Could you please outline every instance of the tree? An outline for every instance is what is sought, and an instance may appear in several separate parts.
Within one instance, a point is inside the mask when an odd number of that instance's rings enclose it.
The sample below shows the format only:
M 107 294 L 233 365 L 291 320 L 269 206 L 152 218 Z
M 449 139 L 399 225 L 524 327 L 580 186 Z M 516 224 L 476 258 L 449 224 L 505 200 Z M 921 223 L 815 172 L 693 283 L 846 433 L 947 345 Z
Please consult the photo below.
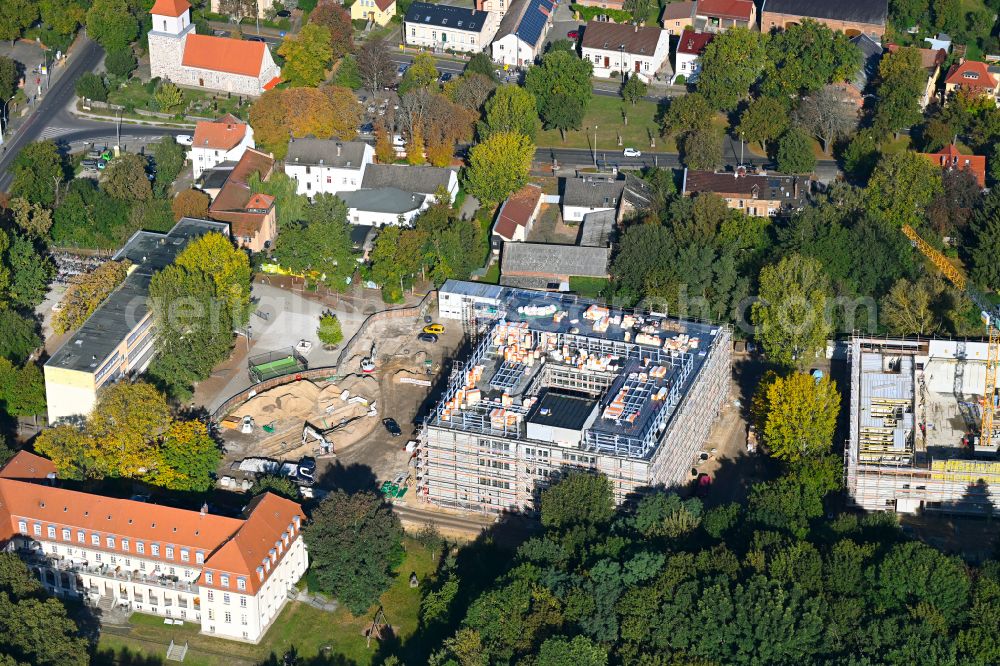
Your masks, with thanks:
M 704 96 L 709 105 L 718 110 L 732 110 L 744 98 L 763 72 L 766 64 L 765 39 L 759 32 L 737 26 L 718 34 L 706 46 L 701 58 L 702 67 L 697 84 L 698 92 Z
M 290 135 L 286 119 L 286 104 L 283 95 L 285 91 L 278 89 L 273 89 L 262 94 L 251 106 L 249 110 L 249 121 L 254 130 L 254 136 L 257 146 L 274 154 L 277 160 L 285 156 Z
M 222 458 L 222 454 L 218 446 L 209 434 L 205 423 L 194 420 L 172 422 L 161 441 L 159 459 L 155 473 L 155 484 L 168 489 L 192 492 L 206 492 L 212 487 L 214 475 Z
M 764 267 L 760 274 L 759 300 L 752 305 L 752 320 L 758 337 L 771 361 L 786 366 L 803 366 L 809 363 L 825 345 L 831 328 L 826 316 L 826 307 L 829 291 L 828 279 L 818 260 L 795 254 L 782 258 L 778 263 Z
M 389 84 L 395 76 L 395 67 L 390 57 L 388 47 L 383 38 L 378 37 L 366 41 L 357 54 L 357 64 L 359 74 L 364 85 L 374 96 Z
M 327 100 L 330 108 L 329 112 L 333 119 L 333 125 L 330 136 L 345 141 L 350 141 L 357 138 L 357 131 L 363 120 L 363 108 L 354 92 L 348 88 L 340 86 L 329 85 L 320 88 Z
M 337 345 L 342 341 L 344 337 L 340 321 L 336 315 L 331 312 L 327 311 L 320 317 L 319 324 L 317 331 L 317 336 L 324 345 Z
M 579 128 L 593 94 L 591 79 L 593 68 L 591 61 L 581 59 L 574 53 L 558 50 L 547 53 L 543 56 L 541 64 L 530 68 L 525 78 L 524 86 L 535 98 L 540 118 L 547 128 L 556 128 L 560 130 L 565 140 L 565 130 Z
M 542 490 L 540 501 L 541 523 L 547 528 L 562 530 L 578 525 L 602 526 L 609 522 L 614 512 L 614 500 L 611 483 L 606 476 L 581 472 L 567 474 L 559 483 Z
M 42 0 L 39 4 L 40 14 L 42 21 L 60 35 L 72 35 L 80 25 L 86 21 L 86 8 L 82 3 L 75 0 Z
M 22 197 L 32 203 L 51 207 L 55 201 L 55 186 L 63 182 L 64 174 L 62 158 L 54 142 L 46 140 L 29 144 L 18 153 L 11 168 L 13 179 L 10 189 L 11 196 Z
M 20 234 L 11 234 L 11 242 L 6 259 L 10 268 L 11 280 L 8 295 L 10 302 L 22 308 L 33 309 L 43 301 L 48 290 L 48 285 L 55 272 L 53 262 L 46 256 L 41 256 L 32 241 Z
M 17 366 L 6 359 L 0 358 L 0 406 L 5 414 L 15 417 L 28 416 L 33 416 L 44 413 L 46 405 L 44 380 L 41 371 L 38 366 L 33 363 L 27 363 L 22 366 Z
M 321 589 L 332 594 L 355 615 L 361 615 L 390 587 L 393 570 L 400 562 L 402 531 L 399 520 L 379 496 L 368 491 L 349 495 L 340 489 L 325 497 L 313 512 L 311 523 L 304 529 L 304 537 L 308 546 L 315 578 Z
M 883 322 L 892 334 L 901 336 L 912 335 L 931 335 L 938 331 L 941 322 L 933 310 L 934 301 L 939 291 L 931 280 L 925 278 L 914 282 L 904 279 L 898 280 L 883 300 L 881 310 Z
M 104 61 L 107 72 L 112 75 L 120 78 L 127 79 L 137 67 L 138 62 L 130 46 L 124 48 L 109 50 Z
M 476 52 L 468 61 L 462 75 L 478 74 L 486 77 L 495 84 L 498 80 L 496 72 L 496 66 L 485 52 Z
M 9 100 L 16 92 L 20 77 L 19 65 L 11 58 L 4 56 L 0 56 L 0 99 L 5 100 Z
M 316 87 L 325 77 L 325 72 L 331 61 L 333 55 L 330 31 L 325 27 L 310 22 L 305 25 L 297 35 L 288 34 L 277 52 L 286 59 L 282 71 L 283 77 L 294 86 Z
M 874 120 L 875 128 L 883 132 L 896 132 L 900 129 L 907 128 L 918 122 L 921 116 L 920 100 L 926 84 L 926 75 L 921 65 L 921 57 L 918 49 L 903 47 L 884 56 L 880 62 L 876 87 L 878 100 Z
M 154 94 L 154 99 L 161 110 L 168 112 L 181 106 L 184 102 L 183 93 L 177 86 L 169 82 L 165 82 L 160 84 Z
M 251 487 L 247 492 L 252 498 L 268 492 L 290 499 L 295 500 L 299 500 L 299 487 L 292 478 L 282 475 L 276 475 L 266 474 L 257 477 Z
M 23 232 L 31 237 L 43 237 L 48 233 L 52 225 L 52 212 L 39 204 L 32 204 L 22 198 L 15 198 L 10 203 L 10 208 L 14 215 L 15 225 Z
M 193 189 L 188 189 L 179 193 L 172 201 L 171 206 L 175 221 L 185 217 L 200 218 L 207 218 L 210 198 L 207 194 L 199 190 Z
M 185 147 L 179 144 L 173 136 L 166 136 L 150 146 L 150 150 L 156 169 L 155 180 L 153 186 L 158 196 L 166 197 L 184 166 L 187 155 Z
M 144 157 L 133 153 L 125 153 L 111 161 L 105 170 L 101 185 L 102 189 L 110 196 L 121 201 L 144 201 L 152 198 L 152 190 L 146 172 L 146 161 Z
M 534 142 L 539 123 L 536 102 L 533 95 L 523 88 L 515 85 L 503 85 L 498 87 L 485 103 L 484 120 L 478 123 L 478 133 L 481 141 L 496 133 L 519 133 Z
M 346 287 L 346 281 L 354 272 L 356 265 L 353 254 L 346 206 L 339 198 L 329 194 L 320 194 L 315 196 L 312 203 L 306 207 L 303 221 L 283 228 L 274 249 L 274 256 L 282 266 L 298 273 L 315 272 L 323 276 L 325 285 L 338 289 Z
M 624 100 L 635 106 L 636 103 L 646 95 L 647 91 L 647 86 L 637 75 L 630 76 L 622 87 L 621 93 Z
M 469 155 L 469 166 L 464 175 L 467 191 L 488 206 L 495 205 L 520 188 L 526 183 L 535 150 L 534 144 L 524 135 L 509 133 L 497 133 L 471 148 Z
M 257 0 L 219 0 L 219 12 L 225 15 L 231 16 L 238 25 L 244 18 L 257 15 L 257 11 L 258 4 Z
M 684 134 L 681 139 L 682 158 L 686 167 L 697 170 L 714 170 L 722 164 L 723 159 L 722 136 L 721 132 L 714 128 L 709 128 L 691 131 Z
M 801 100 L 795 114 L 796 122 L 822 142 L 824 152 L 828 154 L 833 142 L 845 138 L 854 132 L 858 125 L 859 111 L 844 89 L 833 85 L 826 85 Z
M 407 163 L 411 165 L 421 165 L 425 163 L 425 144 L 422 131 L 421 124 L 418 123 L 413 126 L 408 134 L 405 146 Z
M 30 0 L 5 0 L 0 5 L 0 39 L 13 41 L 20 37 L 24 30 L 32 25 L 38 16 L 38 8 L 37 3 Z
M 745 140 L 752 143 L 757 143 L 763 150 L 767 143 L 775 140 L 779 137 L 788 129 L 789 123 L 787 111 L 782 102 L 775 98 L 762 96 L 751 100 L 740 115 L 737 133 Z
M 978 285 L 990 290 L 1000 290 L 1000 215 L 996 210 L 980 212 L 972 226 L 972 236 L 973 241 L 971 252 L 972 265 L 971 276 Z
M 164 395 L 151 384 L 139 381 L 113 383 L 103 390 L 96 406 L 87 421 L 86 430 L 95 443 L 94 457 L 95 467 L 102 475 L 129 478 L 142 477 L 154 469 L 158 459 L 155 441 L 169 430 L 172 420 L 171 412 Z
M 444 90 L 449 99 L 460 106 L 478 113 L 497 85 L 490 77 L 481 74 L 468 72 L 444 85 Z
M 784 173 L 796 174 L 809 173 L 815 169 L 816 159 L 813 152 L 811 139 L 805 132 L 798 128 L 793 127 L 784 133 L 778 142 L 777 161 L 778 170 Z
M 691 93 L 672 98 L 668 107 L 661 119 L 661 130 L 664 135 L 675 134 L 681 135 L 691 131 L 705 130 L 711 127 L 714 111 L 702 94 L 698 93 Z
M 786 376 L 774 376 L 759 385 L 754 398 L 754 415 L 765 443 L 773 457 L 794 463 L 806 458 L 813 458 L 829 454 L 832 449 L 834 432 L 840 405 L 840 399 L 835 383 L 825 376 L 818 380 L 806 373 L 796 372 Z
M 380 118 L 376 123 L 374 128 L 376 140 L 375 147 L 375 156 L 379 163 L 388 164 L 393 162 L 396 158 L 396 154 L 391 135 L 384 122 Z
M 646 21 L 649 14 L 650 9 L 653 5 L 651 0 L 626 0 L 623 6 L 624 10 L 629 13 L 636 24 L 640 24 Z
M 800 23 L 792 24 L 772 35 L 766 42 L 767 64 L 763 82 L 761 87 L 765 94 L 780 98 L 787 98 L 802 93 L 811 93 L 828 84 L 850 81 L 862 66 L 860 52 L 851 42 L 849 37 L 841 31 L 835 32 L 824 24 L 810 19 L 806 19 Z
M 439 75 L 435 58 L 430 53 L 422 52 L 416 55 L 404 74 L 400 83 L 398 91 L 401 96 L 412 90 L 419 88 L 427 88 L 436 82 Z
M 125 0 L 94 0 L 87 13 L 86 23 L 88 36 L 96 41 L 108 52 L 126 49 L 136 37 L 138 32 L 138 25 Z
M 76 94 L 80 97 L 102 102 L 107 101 L 108 88 L 102 77 L 91 72 L 87 72 L 81 76 L 76 85 Z
M 916 224 L 925 208 L 935 196 L 942 191 L 941 169 L 922 156 L 911 151 L 883 155 L 874 170 L 866 190 L 868 211 L 870 215 L 893 226 L 901 226 L 905 224 Z
M 353 51 L 353 27 L 351 21 L 350 13 L 337 3 L 330 1 L 324 1 L 319 3 L 309 15 L 309 22 L 326 28 L 330 35 L 331 58 L 336 61 Z
M 32 352 L 40 346 L 42 341 L 38 331 L 38 326 L 35 320 L 25 316 L 14 310 L 6 308 L 0 308 L 0 357 L 15 363 L 23 362 Z
M 608 662 L 608 652 L 607 648 L 593 642 L 585 636 L 577 636 L 571 639 L 562 636 L 549 638 L 541 645 L 536 663 L 540 666 L 606 666 Z
M 124 281 L 128 270 L 128 262 L 109 261 L 102 264 L 92 272 L 75 277 L 63 297 L 62 308 L 53 317 L 53 327 L 56 333 L 60 334 L 76 329 L 86 321 L 101 302 Z

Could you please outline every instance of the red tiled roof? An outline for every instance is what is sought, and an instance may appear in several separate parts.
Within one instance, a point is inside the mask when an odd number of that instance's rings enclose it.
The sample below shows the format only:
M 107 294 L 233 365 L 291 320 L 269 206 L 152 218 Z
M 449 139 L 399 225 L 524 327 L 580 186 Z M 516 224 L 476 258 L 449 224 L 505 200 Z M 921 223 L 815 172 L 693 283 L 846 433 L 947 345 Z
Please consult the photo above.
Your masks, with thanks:
M 997 88 L 997 79 L 989 72 L 986 63 L 974 61 L 965 61 L 960 63 L 953 65 L 946 76 L 945 83 L 949 85 L 963 86 L 968 88 L 993 89 Z
M 56 474 L 56 467 L 50 460 L 27 451 L 20 450 L 0 470 L 0 478 L 6 478 L 24 480 L 45 480 Z
M 258 193 L 252 196 L 246 205 L 246 209 L 259 209 L 268 210 L 274 203 L 275 197 L 266 194 Z
M 506 239 L 512 239 L 518 227 L 526 227 L 542 195 L 541 187 L 531 184 L 527 184 L 517 192 L 511 195 L 502 206 L 494 226 L 494 232 Z
M 277 86 L 281 81 L 280 77 L 276 77 L 264 84 L 263 88 L 265 91 L 270 90 Z
M 920 153 L 933 163 L 946 169 L 968 169 L 975 178 L 980 187 L 985 187 L 986 157 L 982 156 L 961 154 L 956 145 L 952 144 L 936 153 Z
M 689 30 L 684 30 L 677 46 L 677 52 L 687 54 L 700 56 L 709 42 L 713 40 L 714 34 L 710 33 L 700 33 Z
M 661 20 L 665 20 L 689 19 L 694 16 L 697 3 L 693 0 L 682 2 L 674 2 L 666 4 L 662 12 Z
M 947 54 L 944 49 L 940 49 L 936 50 L 924 48 L 916 48 L 920 55 L 921 61 L 921 67 L 926 70 L 934 70 L 942 64 L 946 58 Z M 886 44 L 886 49 L 891 53 L 895 53 L 901 48 L 898 44 Z
M 755 7 L 752 0 L 699 0 L 696 15 L 750 21 L 754 12 Z
M 179 17 L 191 7 L 190 3 L 185 0 L 156 0 L 149 13 L 164 16 Z
M 230 114 L 226 115 L 214 121 L 202 121 L 197 123 L 193 139 L 193 147 L 202 148 L 208 148 L 227 151 L 237 146 L 245 137 L 248 126 L 244 123 Z
M 274 167 L 274 159 L 267 154 L 249 147 L 233 169 L 209 208 L 209 215 L 212 219 L 227 222 L 231 225 L 232 236 L 245 237 L 253 237 L 262 227 L 267 214 L 247 212 L 248 208 L 261 208 L 269 210 L 273 204 L 273 198 L 266 195 L 251 194 L 248 184 L 251 174 L 258 173 L 263 181 L 268 179 Z M 251 202 L 259 197 L 258 201 L 268 205 L 252 206 Z
M 395 5 L 396 0 L 375 0 L 376 6 L 383 12 L 387 11 L 394 3 Z
M 240 75 L 256 77 L 260 75 L 266 46 L 265 42 L 258 42 L 206 35 L 190 34 L 186 40 L 182 62 L 185 66 Z

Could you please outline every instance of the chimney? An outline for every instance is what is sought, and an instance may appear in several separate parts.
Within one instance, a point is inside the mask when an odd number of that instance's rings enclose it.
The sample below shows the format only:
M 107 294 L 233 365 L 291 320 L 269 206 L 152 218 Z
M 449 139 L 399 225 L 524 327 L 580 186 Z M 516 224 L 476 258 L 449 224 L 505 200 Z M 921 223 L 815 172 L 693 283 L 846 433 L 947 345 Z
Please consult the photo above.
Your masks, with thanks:
M 200 514 L 203 518 L 207 513 L 208 509 L 207 501 L 205 504 L 204 502 L 200 510 Z
M 341 155 L 341 150 L 342 146 L 339 142 L 336 146 L 337 150 L 337 156 L 340 157 Z

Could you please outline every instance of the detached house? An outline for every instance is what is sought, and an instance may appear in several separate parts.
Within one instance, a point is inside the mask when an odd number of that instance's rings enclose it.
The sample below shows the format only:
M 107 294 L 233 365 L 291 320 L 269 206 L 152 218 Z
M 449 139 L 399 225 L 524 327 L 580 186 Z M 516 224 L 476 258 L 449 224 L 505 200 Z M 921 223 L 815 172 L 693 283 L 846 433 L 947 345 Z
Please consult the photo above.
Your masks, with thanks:
M 998 87 L 1000 79 L 992 69 L 982 62 L 965 60 L 953 65 L 947 74 L 945 80 L 945 93 L 947 97 L 960 89 L 984 95 L 996 103 L 998 96 Z
M 635 75 L 648 84 L 660 74 L 670 78 L 669 51 L 669 34 L 655 26 L 646 27 L 591 21 L 584 30 L 582 44 L 582 58 L 593 62 L 594 76 L 606 78 L 612 77 L 612 73 Z
M 685 29 L 678 42 L 675 53 L 674 76 L 672 82 L 677 81 L 682 75 L 687 83 L 696 82 L 701 68 L 700 57 L 708 43 L 713 39 L 713 33 L 700 33 Z
M 800 209 L 810 188 L 810 180 L 804 177 L 749 173 L 741 169 L 734 172 L 723 172 L 701 171 L 685 169 L 682 188 L 682 196 L 689 196 L 711 192 L 726 201 L 728 207 L 756 217 L 771 217 Z
M 253 252 L 260 252 L 270 247 L 277 235 L 275 200 L 273 196 L 251 192 L 249 181 L 253 174 L 257 174 L 263 182 L 268 180 L 273 170 L 275 161 L 270 155 L 253 149 L 248 149 L 235 167 L 231 170 L 225 183 L 209 207 L 209 215 L 212 219 L 229 223 L 231 235 L 237 243 Z
M 396 0 L 356 0 L 350 7 L 351 20 L 356 20 L 373 21 L 376 25 L 383 26 L 388 24 L 396 13 Z
M 229 113 L 214 121 L 203 121 L 196 124 L 192 145 L 188 152 L 188 159 L 192 161 L 193 177 L 196 181 L 205 172 L 224 162 L 237 162 L 248 148 L 255 148 L 253 129 Z
M 680 35 L 685 29 L 694 25 L 697 3 L 698 2 L 692 1 L 674 2 L 666 4 L 661 15 L 661 24 L 664 30 L 670 35 Z
M 756 27 L 757 20 L 756 7 L 753 0 L 698 0 L 694 26 L 697 31 L 715 33 L 724 31 L 732 27 L 740 27 L 747 28 Z
M 551 19 L 554 9 L 553 0 L 514 0 L 509 9 L 503 16 L 491 48 L 493 61 L 505 65 L 519 67 L 532 64 L 541 54 L 545 39 L 551 27 Z
M 290 140 L 284 163 L 285 174 L 297 181 L 297 194 L 304 195 L 310 198 L 321 193 L 333 194 L 360 189 L 366 166 L 372 163 L 374 158 L 374 151 L 371 145 L 359 141 L 345 142 L 334 139 L 318 139 L 310 137 Z
M 493 253 L 498 253 L 503 243 L 516 242 L 525 242 L 532 227 L 537 218 L 543 198 L 541 188 L 534 184 L 527 184 L 518 191 L 508 197 L 499 210 L 493 228 L 491 243 Z
M 975 179 L 980 188 L 985 187 L 986 175 L 986 156 L 968 155 L 960 153 L 955 144 L 951 144 L 937 153 L 920 153 L 928 160 L 946 170 L 967 170 Z
M 472 53 L 485 51 L 492 41 L 499 28 L 499 14 L 455 6 L 431 4 L 424 2 L 414 2 L 405 15 L 403 29 L 404 41 L 407 46 L 430 48 L 439 51 L 447 50 Z

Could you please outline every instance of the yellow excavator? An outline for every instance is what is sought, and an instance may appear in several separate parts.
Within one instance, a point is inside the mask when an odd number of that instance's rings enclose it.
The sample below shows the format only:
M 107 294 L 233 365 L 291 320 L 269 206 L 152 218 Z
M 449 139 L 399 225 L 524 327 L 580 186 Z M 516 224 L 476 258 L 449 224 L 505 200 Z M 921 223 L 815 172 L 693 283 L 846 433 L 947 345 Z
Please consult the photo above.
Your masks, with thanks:
M 980 316 L 988 332 L 988 345 L 980 433 L 980 446 L 991 446 L 994 439 L 994 419 L 995 413 L 994 402 L 998 361 L 1000 361 L 1000 331 L 998 327 L 1000 312 L 996 306 L 991 305 L 983 295 L 969 284 L 965 275 L 959 270 L 939 251 L 928 243 L 909 225 L 904 225 L 901 230 L 914 244 L 917 248 L 937 269 L 959 289 L 965 292 L 980 310 Z

